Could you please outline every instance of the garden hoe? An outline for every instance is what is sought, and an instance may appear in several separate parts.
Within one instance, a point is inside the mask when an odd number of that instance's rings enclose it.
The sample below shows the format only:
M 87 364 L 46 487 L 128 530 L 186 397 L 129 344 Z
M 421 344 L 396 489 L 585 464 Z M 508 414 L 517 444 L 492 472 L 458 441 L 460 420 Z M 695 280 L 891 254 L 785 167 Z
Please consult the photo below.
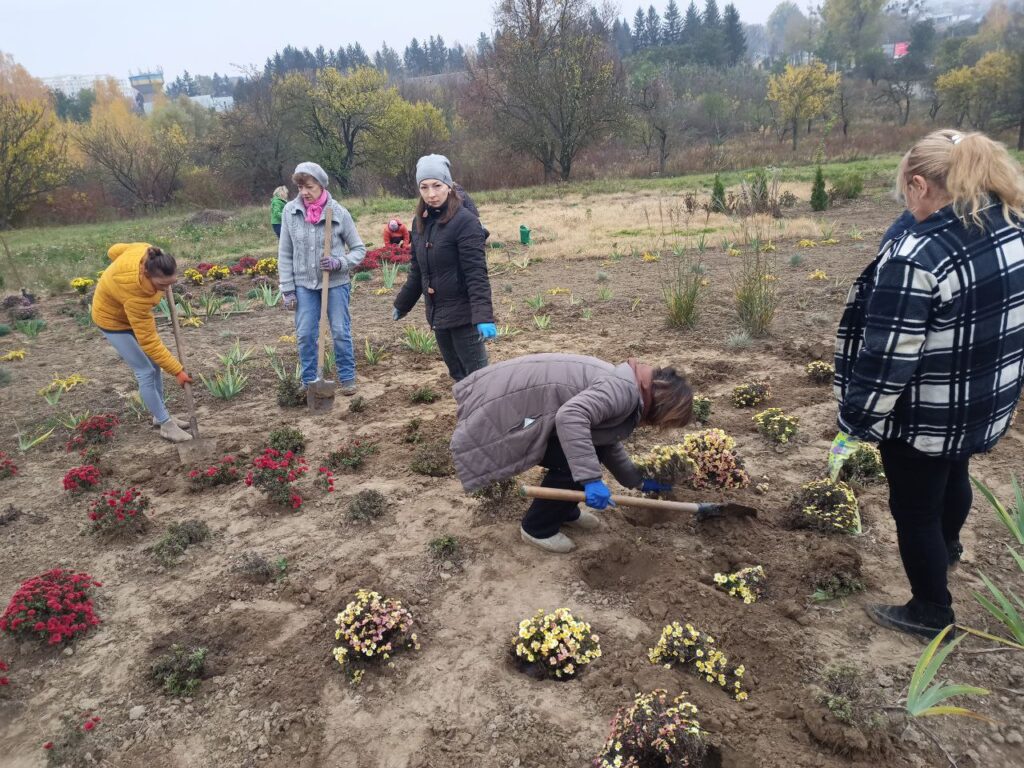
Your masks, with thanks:
M 752 507 L 733 503 L 700 503 L 680 502 L 632 496 L 612 495 L 611 499 L 617 505 L 628 506 L 647 509 L 675 512 L 695 513 L 698 522 L 713 518 L 730 516 L 747 517 L 757 517 L 757 510 Z M 525 497 L 574 502 L 585 502 L 585 493 L 581 491 L 522 485 L 519 492 Z
M 334 407 L 335 395 L 335 386 L 333 381 L 326 381 L 323 377 L 323 370 L 327 340 L 328 322 L 328 298 L 330 273 L 325 269 L 322 274 L 321 303 L 319 330 L 317 368 L 317 379 L 306 386 L 308 408 L 314 411 L 329 411 Z M 324 252 L 325 258 L 330 258 L 331 254 L 332 228 L 332 209 L 329 205 L 326 210 L 326 222 L 324 232 Z
M 190 431 L 193 440 L 176 444 L 180 462 L 184 464 L 194 464 L 216 457 L 218 453 L 216 442 L 210 438 L 201 438 L 199 433 L 191 384 L 187 383 L 184 386 L 185 399 L 189 417 Z M 176 300 L 172 291 L 168 286 L 166 293 L 179 360 L 184 364 L 185 358 L 177 312 Z

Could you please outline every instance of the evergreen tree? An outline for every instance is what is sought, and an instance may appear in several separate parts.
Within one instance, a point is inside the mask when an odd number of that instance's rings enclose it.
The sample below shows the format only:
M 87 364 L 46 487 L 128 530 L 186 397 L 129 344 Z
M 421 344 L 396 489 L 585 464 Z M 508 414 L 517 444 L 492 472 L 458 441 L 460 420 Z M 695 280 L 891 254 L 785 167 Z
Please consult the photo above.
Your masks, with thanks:
M 476 43 L 476 49 L 477 55 L 482 57 L 488 55 L 493 49 L 492 44 L 486 33 L 481 32 Z
M 352 65 L 344 46 L 339 46 L 333 57 L 333 67 L 340 72 L 346 72 Z
M 701 28 L 701 21 L 700 14 L 694 1 L 691 0 L 685 14 L 680 33 L 680 42 L 689 46 L 695 46 L 698 42 L 700 38 Z
M 665 13 L 663 21 L 662 36 L 663 44 L 672 45 L 679 43 L 682 29 L 682 18 L 678 6 L 674 0 L 669 0 Z
M 403 57 L 405 69 L 408 74 L 412 76 L 418 76 L 424 73 L 425 52 L 421 47 L 417 39 L 413 38 L 411 42 L 406 46 Z
M 698 48 L 698 60 L 702 63 L 712 66 L 720 66 L 725 62 L 724 39 L 724 31 L 721 17 L 716 0 L 706 0 L 705 8 L 701 18 L 701 31 Z
M 457 43 L 454 46 L 449 48 L 446 67 L 448 71 L 457 72 L 465 70 L 465 51 L 461 44 Z
M 634 16 L 633 29 L 633 48 L 635 52 L 647 47 L 646 30 L 646 17 L 642 9 L 638 7 Z
M 447 63 L 448 51 L 442 36 L 439 35 L 436 37 L 432 35 L 429 39 L 426 47 L 427 51 L 427 71 L 431 74 L 439 74 L 444 70 Z
M 646 21 L 646 31 L 645 35 L 648 45 L 653 47 L 661 44 L 661 19 L 654 6 L 650 5 L 647 12 Z
M 816 171 L 811 193 L 810 202 L 813 211 L 823 211 L 827 208 L 829 200 L 825 187 L 825 182 L 822 167 L 818 164 Z
M 385 42 L 383 42 L 380 50 L 375 53 L 374 60 L 374 66 L 379 70 L 387 73 L 390 75 L 396 75 L 400 73 L 402 69 L 402 61 L 396 50 L 392 48 Z
M 633 52 L 633 40 L 629 25 L 626 21 L 620 21 L 616 19 L 612 28 L 612 40 L 620 57 L 625 57 L 629 55 Z
M 747 49 L 746 38 L 738 12 L 734 5 L 730 3 L 724 7 L 723 22 L 723 32 L 726 54 L 726 63 L 730 66 L 735 66 L 745 58 Z
M 370 58 L 362 47 L 360 43 L 357 42 L 346 47 L 346 53 L 350 62 L 350 67 L 367 67 L 371 66 Z
M 713 212 L 726 212 L 726 194 L 723 182 L 721 181 L 720 177 L 717 173 L 714 178 L 713 187 L 710 204 Z
M 314 52 L 315 61 L 317 69 L 322 69 L 328 65 L 330 58 L 323 45 L 319 45 Z

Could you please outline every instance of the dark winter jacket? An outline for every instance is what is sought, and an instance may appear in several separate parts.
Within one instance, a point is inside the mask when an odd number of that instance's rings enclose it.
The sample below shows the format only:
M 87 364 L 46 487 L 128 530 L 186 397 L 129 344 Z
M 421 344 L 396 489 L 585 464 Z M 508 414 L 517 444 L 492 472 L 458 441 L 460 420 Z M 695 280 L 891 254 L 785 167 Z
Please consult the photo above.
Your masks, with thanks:
M 456 427 L 450 444 L 459 480 L 468 492 L 520 473 L 540 463 L 551 436 L 557 434 L 575 480 L 581 483 L 600 478 L 604 463 L 624 487 L 638 488 L 643 477 L 621 444 L 640 423 L 644 403 L 633 371 L 627 363 L 614 365 L 593 357 L 564 354 L 535 354 L 504 361 L 479 370 L 454 385 L 453 392 L 458 404 Z
M 412 254 L 408 279 L 394 302 L 395 307 L 403 316 L 414 307 L 420 296 L 424 296 L 428 324 L 435 329 L 447 329 L 473 324 L 494 322 L 490 286 L 484 249 L 484 232 L 477 216 L 463 205 L 447 224 L 438 223 L 444 209 L 428 210 L 422 233 L 416 225 L 412 227 Z

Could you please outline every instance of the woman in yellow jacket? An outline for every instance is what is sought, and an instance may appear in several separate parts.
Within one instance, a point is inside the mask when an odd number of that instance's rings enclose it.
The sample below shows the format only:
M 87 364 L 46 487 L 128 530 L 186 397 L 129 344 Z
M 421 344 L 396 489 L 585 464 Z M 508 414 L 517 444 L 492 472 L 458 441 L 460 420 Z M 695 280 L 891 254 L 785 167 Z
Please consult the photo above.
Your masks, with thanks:
M 175 283 L 176 261 L 171 255 L 147 243 L 118 243 L 109 248 L 108 256 L 113 263 L 102 273 L 92 302 L 92 319 L 123 360 L 131 367 L 139 384 L 139 393 L 162 437 L 173 442 L 183 442 L 191 439 L 191 435 L 182 429 L 187 423 L 170 417 L 164 402 L 161 370 L 175 377 L 182 386 L 192 381 L 179 360 L 171 353 L 158 336 L 152 310 L 165 295 L 166 289 Z

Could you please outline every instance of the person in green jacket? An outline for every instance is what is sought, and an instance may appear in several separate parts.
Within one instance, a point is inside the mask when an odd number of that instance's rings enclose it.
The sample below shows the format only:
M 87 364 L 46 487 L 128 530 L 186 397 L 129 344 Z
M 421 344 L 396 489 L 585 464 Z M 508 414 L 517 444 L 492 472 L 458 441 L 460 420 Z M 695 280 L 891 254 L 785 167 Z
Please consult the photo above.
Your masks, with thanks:
M 281 231 L 282 213 L 288 199 L 288 191 L 287 187 L 282 185 L 275 189 L 272 196 L 270 204 L 270 221 L 272 228 L 279 239 Z

